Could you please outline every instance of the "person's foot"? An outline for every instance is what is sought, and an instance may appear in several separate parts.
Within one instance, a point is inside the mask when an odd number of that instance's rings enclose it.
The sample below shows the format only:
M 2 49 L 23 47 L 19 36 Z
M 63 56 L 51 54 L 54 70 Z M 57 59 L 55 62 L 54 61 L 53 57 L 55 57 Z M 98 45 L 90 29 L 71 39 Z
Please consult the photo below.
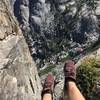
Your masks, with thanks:
M 65 83 L 65 84 L 70 81 L 74 81 L 75 83 L 76 77 L 76 70 L 74 61 L 70 60 L 69 60 L 65 62 L 64 69 Z
M 42 96 L 45 94 L 52 94 L 54 90 L 55 80 L 52 74 L 48 74 L 48 75 L 45 80 L 45 82 L 43 86 Z

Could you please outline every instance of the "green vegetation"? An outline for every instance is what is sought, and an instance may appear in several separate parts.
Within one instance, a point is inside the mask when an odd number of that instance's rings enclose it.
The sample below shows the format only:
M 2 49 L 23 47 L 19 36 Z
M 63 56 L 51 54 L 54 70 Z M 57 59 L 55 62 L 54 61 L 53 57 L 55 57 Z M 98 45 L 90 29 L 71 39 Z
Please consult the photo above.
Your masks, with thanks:
M 56 66 L 52 64 L 51 63 L 48 67 L 42 70 L 40 70 L 39 75 L 41 76 L 47 74 L 49 73 L 47 72 L 51 72 L 53 68 L 57 67 Z
M 19 24 L 14 24 L 13 27 L 14 32 L 18 33 L 19 30 L 18 25 Z
M 100 60 L 96 60 L 95 58 L 86 58 L 78 68 L 77 71 L 77 83 L 80 89 L 86 98 L 87 100 L 91 100 L 90 99 L 92 96 L 95 90 L 96 82 L 100 80 Z
M 60 62 L 64 63 L 65 61 L 72 58 L 69 54 L 67 55 L 65 55 L 65 57 L 60 59 Z
M 100 39 L 98 39 L 98 41 L 90 47 L 89 47 L 85 50 L 85 54 L 88 54 L 95 51 L 99 48 L 100 48 Z

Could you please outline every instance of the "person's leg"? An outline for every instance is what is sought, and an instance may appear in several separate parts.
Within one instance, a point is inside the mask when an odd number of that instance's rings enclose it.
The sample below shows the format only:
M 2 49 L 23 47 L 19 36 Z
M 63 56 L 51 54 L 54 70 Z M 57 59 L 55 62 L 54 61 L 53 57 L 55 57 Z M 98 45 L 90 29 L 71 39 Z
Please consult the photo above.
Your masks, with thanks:
M 66 93 L 68 97 L 68 100 L 85 100 L 85 99 L 77 87 L 75 83 L 76 79 L 76 69 L 73 61 L 69 60 L 71 61 L 67 61 L 65 64 L 64 68 L 65 82 L 65 87 L 64 88 L 68 91 L 65 91 L 65 95 Z
M 44 94 L 43 99 L 44 100 L 52 100 L 52 95 L 50 94 Z
M 55 82 L 54 78 L 52 74 L 49 74 L 45 80 L 44 86 L 43 87 L 42 96 L 42 100 L 52 100 L 53 97 L 52 96 L 54 88 L 54 84 Z
M 69 81 L 67 84 L 67 90 L 68 100 L 85 100 L 85 99 L 79 90 L 74 82 Z

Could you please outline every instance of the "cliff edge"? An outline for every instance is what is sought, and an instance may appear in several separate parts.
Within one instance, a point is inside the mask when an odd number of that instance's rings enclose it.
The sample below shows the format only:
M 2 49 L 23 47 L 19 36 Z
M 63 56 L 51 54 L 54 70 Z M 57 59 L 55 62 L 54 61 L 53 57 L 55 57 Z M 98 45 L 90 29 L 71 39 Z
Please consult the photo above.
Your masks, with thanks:
M 11 0 L 0 0 L 0 100 L 41 100 L 40 91 L 41 93 L 41 86 L 37 71 L 36 66 L 33 60 L 32 59 L 28 49 L 28 47 L 22 34 L 21 30 L 20 30 L 17 22 L 11 10 L 10 1 Z

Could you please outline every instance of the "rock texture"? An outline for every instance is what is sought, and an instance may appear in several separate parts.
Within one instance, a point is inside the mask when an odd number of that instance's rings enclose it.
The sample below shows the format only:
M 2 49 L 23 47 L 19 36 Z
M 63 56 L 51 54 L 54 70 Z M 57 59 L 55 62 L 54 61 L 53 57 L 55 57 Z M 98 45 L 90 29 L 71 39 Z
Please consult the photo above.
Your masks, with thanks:
M 0 0 L 0 100 L 41 100 L 41 86 L 37 70 L 36 66 L 33 60 L 30 55 L 28 48 L 28 47 L 20 29 L 19 30 L 18 24 L 14 16 L 13 17 L 13 13 L 10 0 Z

